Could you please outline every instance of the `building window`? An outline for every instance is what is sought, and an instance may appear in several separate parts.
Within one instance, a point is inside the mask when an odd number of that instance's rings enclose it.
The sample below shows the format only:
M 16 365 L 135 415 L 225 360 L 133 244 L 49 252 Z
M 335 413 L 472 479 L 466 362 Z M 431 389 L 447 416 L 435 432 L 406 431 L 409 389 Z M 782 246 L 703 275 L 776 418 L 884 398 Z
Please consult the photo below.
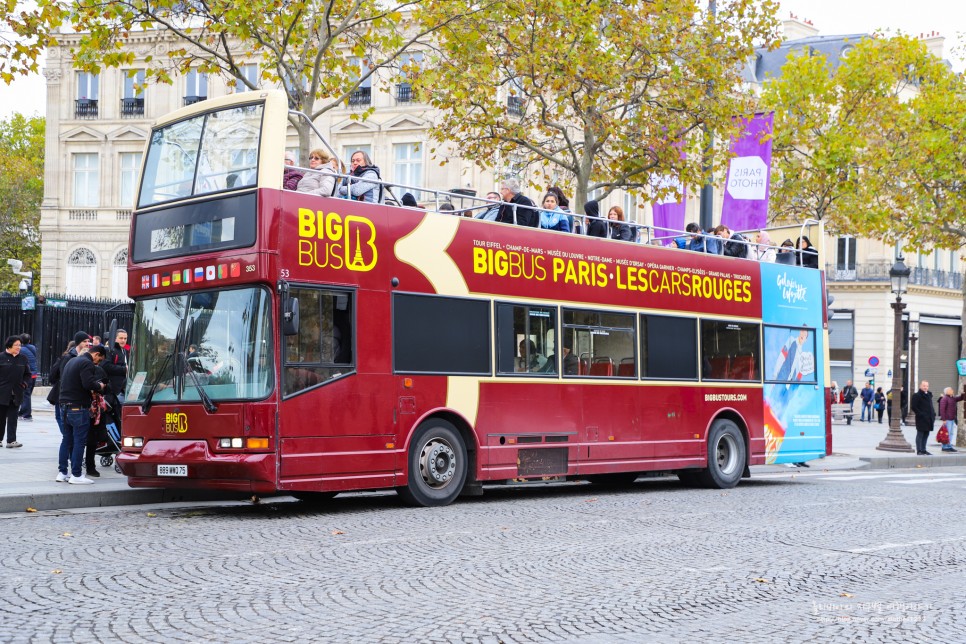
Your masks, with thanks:
M 94 253 L 88 248 L 78 248 L 71 253 L 67 261 L 66 295 L 73 297 L 95 298 L 97 291 L 97 263 Z
M 847 236 L 837 238 L 836 271 L 836 277 L 839 279 L 854 279 L 856 268 L 856 238 Z
M 74 207 L 99 207 L 99 178 L 98 155 L 94 153 L 78 153 L 72 155 L 73 167 L 73 198 L 72 203 Z
M 415 189 L 423 186 L 423 173 L 422 144 L 418 143 L 393 144 L 393 179 L 395 183 L 400 185 L 403 192 L 412 192 L 418 201 L 422 199 L 421 193 Z
M 138 175 L 141 163 L 142 153 L 138 152 L 132 152 L 130 153 L 120 153 L 119 157 L 120 173 L 120 188 L 119 201 L 121 206 L 126 208 L 134 206 Z
M 128 249 L 122 249 L 116 253 L 112 266 L 112 292 L 111 297 L 116 300 L 124 300 L 128 299 L 127 290 L 127 269 Z
M 121 117 L 144 117 L 144 105 L 143 88 L 145 80 L 145 74 L 144 70 L 130 70 L 126 72 L 133 75 L 125 75 L 123 82 L 121 105 Z
M 203 73 L 192 67 L 187 74 L 185 80 L 185 86 L 184 105 L 190 105 L 207 99 L 208 95 L 208 89 L 207 76 Z
M 396 86 L 396 93 L 395 95 L 397 103 L 409 103 L 414 101 L 411 80 L 414 74 L 422 67 L 423 57 L 423 52 L 414 52 L 400 55 L 400 80 Z
M 77 72 L 77 90 L 75 104 L 75 118 L 96 118 L 98 114 L 99 82 L 99 76 L 86 72 Z
M 259 84 L 259 70 L 257 64 L 246 64 L 239 66 L 239 72 L 235 87 L 235 92 L 241 92 L 252 91 L 252 87 L 257 88 Z
M 370 106 L 371 102 L 371 95 L 372 77 L 371 75 L 362 81 L 359 87 L 352 91 L 348 99 L 348 103 L 350 107 Z M 353 73 L 351 80 L 354 82 L 359 79 L 362 75 L 369 73 L 368 62 L 358 57 L 352 57 L 349 64 L 354 68 L 359 70 L 358 73 Z

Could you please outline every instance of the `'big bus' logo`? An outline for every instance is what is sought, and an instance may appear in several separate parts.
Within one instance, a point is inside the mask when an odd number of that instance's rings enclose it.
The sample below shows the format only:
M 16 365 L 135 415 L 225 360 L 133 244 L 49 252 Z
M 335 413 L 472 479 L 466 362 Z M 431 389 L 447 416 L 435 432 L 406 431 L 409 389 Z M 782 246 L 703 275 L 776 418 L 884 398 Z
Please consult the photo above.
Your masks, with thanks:
M 164 432 L 168 434 L 185 434 L 188 430 L 188 421 L 186 413 L 168 412 L 165 416 Z
M 354 271 L 371 271 L 377 262 L 376 231 L 374 224 L 368 219 L 354 215 L 342 216 L 334 212 L 315 211 L 301 207 L 298 212 L 298 265 L 303 266 L 315 266 L 321 268 L 346 269 Z

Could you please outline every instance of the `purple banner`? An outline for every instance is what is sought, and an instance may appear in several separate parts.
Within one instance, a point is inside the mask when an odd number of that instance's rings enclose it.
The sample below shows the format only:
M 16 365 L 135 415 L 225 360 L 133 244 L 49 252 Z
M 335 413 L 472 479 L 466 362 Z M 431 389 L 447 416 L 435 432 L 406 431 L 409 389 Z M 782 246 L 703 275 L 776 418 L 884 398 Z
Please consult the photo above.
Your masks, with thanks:
M 765 227 L 767 220 L 770 179 L 770 170 L 772 147 L 773 113 L 755 115 L 751 120 L 742 120 L 745 126 L 743 135 L 737 139 L 732 141 L 731 150 L 736 156 L 730 162 L 724 193 L 721 223 L 735 231 L 753 230 Z
M 658 180 L 658 187 L 674 187 L 681 192 L 680 200 L 676 200 L 673 195 L 666 197 L 659 201 L 652 202 L 653 222 L 654 228 L 653 237 L 659 238 L 666 245 L 673 245 L 673 237 L 681 234 L 685 227 L 686 189 L 676 177 L 665 176 Z

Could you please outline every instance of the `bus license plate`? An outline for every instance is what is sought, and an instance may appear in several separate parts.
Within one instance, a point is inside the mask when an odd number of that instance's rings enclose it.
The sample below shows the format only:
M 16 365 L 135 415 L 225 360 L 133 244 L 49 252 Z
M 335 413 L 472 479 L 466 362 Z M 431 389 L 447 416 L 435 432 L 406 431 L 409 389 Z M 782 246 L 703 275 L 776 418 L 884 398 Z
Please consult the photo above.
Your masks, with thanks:
M 157 476 L 178 477 L 188 477 L 188 470 L 187 465 L 157 465 Z

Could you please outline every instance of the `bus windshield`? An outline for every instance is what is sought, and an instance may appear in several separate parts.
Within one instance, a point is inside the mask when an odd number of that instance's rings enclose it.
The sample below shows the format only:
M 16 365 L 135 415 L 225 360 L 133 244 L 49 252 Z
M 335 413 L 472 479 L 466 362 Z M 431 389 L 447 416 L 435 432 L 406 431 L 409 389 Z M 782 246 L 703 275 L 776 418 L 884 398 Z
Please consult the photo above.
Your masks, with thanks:
M 156 204 L 189 197 L 248 187 L 256 186 L 259 137 L 264 106 L 260 103 L 228 108 L 181 120 L 159 128 L 152 132 L 144 169 L 138 207 L 143 208 Z
M 200 401 L 202 388 L 212 400 L 262 399 L 271 392 L 274 382 L 271 334 L 271 296 L 264 288 L 253 287 L 232 290 L 208 291 L 138 301 L 135 306 L 134 335 L 138 340 L 132 351 L 127 402 L 144 402 L 150 394 L 152 401 Z

